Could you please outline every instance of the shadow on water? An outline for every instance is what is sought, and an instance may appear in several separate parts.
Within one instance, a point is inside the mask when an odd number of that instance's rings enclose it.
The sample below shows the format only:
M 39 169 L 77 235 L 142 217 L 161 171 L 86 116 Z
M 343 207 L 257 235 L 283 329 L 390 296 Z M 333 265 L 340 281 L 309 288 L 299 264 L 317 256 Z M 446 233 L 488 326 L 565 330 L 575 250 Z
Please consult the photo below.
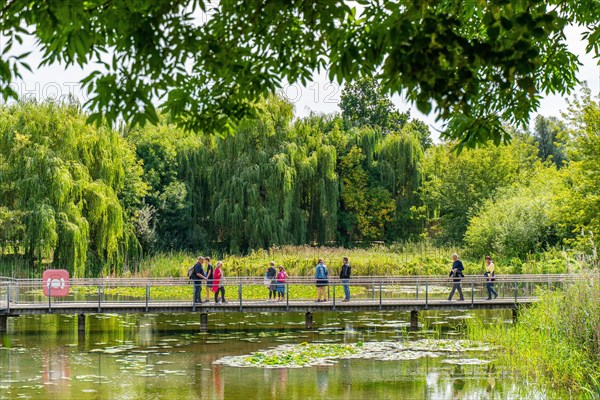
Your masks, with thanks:
M 528 387 L 497 361 L 492 352 L 463 353 L 450 351 L 436 355 L 421 355 L 414 359 L 356 358 L 331 359 L 316 365 L 300 368 L 270 367 L 236 367 L 221 363 L 224 358 L 239 356 L 243 359 L 255 352 L 278 351 L 286 346 L 293 349 L 302 343 L 323 344 L 342 344 L 423 343 L 423 339 L 460 341 L 468 319 L 476 318 L 488 323 L 510 320 L 510 314 L 502 311 L 478 311 L 465 314 L 453 312 L 430 312 L 421 314 L 422 331 L 408 332 L 410 317 L 409 313 L 314 313 L 315 330 L 306 330 L 303 314 L 231 314 L 209 315 L 208 333 L 201 333 L 198 314 L 93 315 L 87 317 L 86 332 L 77 332 L 77 318 L 70 316 L 25 316 L 10 320 L 8 334 L 2 336 L 0 351 L 0 399 L 21 397 L 74 399 L 99 398 L 122 399 L 132 398 L 207 399 L 283 399 L 288 398 L 317 399 L 488 399 L 554 398 L 549 393 Z

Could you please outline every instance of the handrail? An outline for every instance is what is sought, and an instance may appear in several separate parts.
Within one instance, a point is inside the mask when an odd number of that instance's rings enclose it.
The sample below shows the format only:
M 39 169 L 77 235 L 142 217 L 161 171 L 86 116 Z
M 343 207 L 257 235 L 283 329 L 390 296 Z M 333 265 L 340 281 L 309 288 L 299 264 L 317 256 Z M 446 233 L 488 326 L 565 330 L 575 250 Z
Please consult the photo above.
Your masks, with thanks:
M 148 283 L 153 284 L 178 285 L 194 282 L 185 277 L 174 277 L 152 278 L 139 277 L 133 278 L 112 278 L 70 278 L 71 284 L 80 285 L 121 285 L 144 286 Z M 349 280 L 354 284 L 370 284 L 382 282 L 389 284 L 402 284 L 432 282 L 444 283 L 451 282 L 457 278 L 435 275 L 421 275 L 405 276 L 354 276 Z M 523 274 L 497 275 L 493 278 L 495 283 L 504 282 L 533 282 L 537 283 L 556 282 L 561 282 L 569 280 L 574 280 L 588 279 L 589 275 L 583 274 Z M 221 279 L 228 284 L 235 284 L 239 282 L 251 284 L 262 284 L 265 276 L 226 276 Z M 302 284 L 313 283 L 316 279 L 312 276 L 289 276 L 285 282 Z M 464 283 L 477 283 L 486 282 L 487 278 L 481 275 L 466 275 L 460 279 Z M 15 278 L 8 278 L 7 281 L 19 283 L 42 283 L 42 278 L 25 279 Z M 328 278 L 330 282 L 342 282 L 337 276 Z
M 42 296 L 43 279 L 13 279 L 0 282 L 0 307 L 2 313 L 34 311 L 44 307 L 50 314 L 59 307 L 81 310 L 93 309 L 99 313 L 114 306 L 119 307 L 137 305 L 147 312 L 156 307 L 190 307 L 195 312 L 198 306 L 193 302 L 192 280 L 182 277 L 152 278 L 76 278 L 68 280 L 71 290 L 67 297 Z M 418 275 L 414 276 L 352 276 L 348 283 L 351 288 L 352 303 L 336 302 L 343 294 L 341 287 L 344 283 L 336 276 L 330 277 L 326 297 L 331 301 L 318 305 L 335 311 L 359 302 L 366 306 L 382 310 L 395 304 L 412 304 L 426 309 L 444 304 L 455 281 L 455 277 Z M 572 282 L 599 277 L 598 272 L 574 274 L 534 274 L 498 275 L 493 282 L 498 292 L 498 300 L 503 300 L 502 306 L 514 307 L 517 303 L 535 301 L 540 290 L 559 288 Z M 264 276 L 229 276 L 222 279 L 222 284 L 227 287 L 227 301 L 242 313 L 248 306 L 266 301 L 266 294 L 255 289 L 264 286 Z M 286 311 L 301 304 L 313 304 L 316 279 L 311 276 L 293 276 L 286 279 L 284 291 L 284 302 L 268 304 L 274 307 L 283 306 Z M 477 304 L 485 301 L 487 278 L 481 275 L 468 275 L 460 279 L 465 302 L 472 308 Z M 134 288 L 135 290 L 110 290 L 120 288 Z M 53 293 L 55 289 L 48 287 L 48 292 Z M 166 287 L 175 287 L 180 289 L 172 290 Z

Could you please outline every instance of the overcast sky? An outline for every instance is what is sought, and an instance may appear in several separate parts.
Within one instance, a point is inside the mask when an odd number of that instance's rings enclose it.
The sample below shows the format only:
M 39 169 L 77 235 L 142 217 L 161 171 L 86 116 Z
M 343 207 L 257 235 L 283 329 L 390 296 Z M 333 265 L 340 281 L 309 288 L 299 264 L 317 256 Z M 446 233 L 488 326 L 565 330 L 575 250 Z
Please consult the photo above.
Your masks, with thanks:
M 60 65 L 47 66 L 42 68 L 37 67 L 41 59 L 41 54 L 34 45 L 32 40 L 27 40 L 19 50 L 34 50 L 27 60 L 34 72 L 22 71 L 23 79 L 13 83 L 13 88 L 22 96 L 34 96 L 38 99 L 44 99 L 62 97 L 70 94 L 84 101 L 86 96 L 78 82 L 94 69 L 93 65 L 82 69 L 76 66 L 65 68 Z M 312 82 L 305 86 L 297 84 L 286 86 L 280 92 L 295 105 L 296 115 L 300 117 L 307 115 L 311 112 L 321 112 L 326 113 L 339 112 L 338 105 L 342 89 L 337 83 L 328 81 L 325 72 L 314 75 Z M 589 87 L 594 95 L 600 95 L 600 68 L 591 55 L 585 54 L 585 43 L 581 38 L 581 29 L 571 28 L 566 31 L 570 50 L 577 55 L 582 63 L 578 76 L 580 80 L 587 81 Z M 423 115 L 413 106 L 399 96 L 394 96 L 393 101 L 400 111 L 410 110 L 412 117 L 422 119 L 431 126 L 434 139 L 438 137 L 437 130 L 441 129 L 441 125 L 435 122 L 435 114 Z M 543 98 L 538 114 L 559 116 L 561 111 L 566 110 L 566 99 L 556 95 Z M 0 47 L 3 45 L 0 39 Z

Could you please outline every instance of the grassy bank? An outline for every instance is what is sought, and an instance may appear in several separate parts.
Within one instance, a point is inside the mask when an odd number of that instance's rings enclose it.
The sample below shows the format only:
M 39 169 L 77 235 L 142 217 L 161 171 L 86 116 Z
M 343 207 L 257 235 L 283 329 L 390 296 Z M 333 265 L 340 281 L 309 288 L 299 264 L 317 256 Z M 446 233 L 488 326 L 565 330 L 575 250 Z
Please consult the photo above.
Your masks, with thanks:
M 470 339 L 487 341 L 499 347 L 498 355 L 506 365 L 511 365 L 516 371 L 545 385 L 555 388 L 567 389 L 585 398 L 600 399 L 600 310 L 598 306 L 600 285 L 597 274 L 590 274 L 589 279 L 575 283 L 559 291 L 545 293 L 537 303 L 526 309 L 521 310 L 517 325 L 506 325 L 476 326 L 470 329 Z

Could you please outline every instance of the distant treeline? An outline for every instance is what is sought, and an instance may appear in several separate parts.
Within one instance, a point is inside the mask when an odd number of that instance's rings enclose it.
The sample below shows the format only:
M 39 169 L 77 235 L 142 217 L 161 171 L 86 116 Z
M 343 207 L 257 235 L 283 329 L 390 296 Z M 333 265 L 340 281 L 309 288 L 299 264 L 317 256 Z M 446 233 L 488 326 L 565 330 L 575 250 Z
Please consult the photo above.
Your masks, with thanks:
M 458 155 L 452 143 L 432 144 L 427 126 L 396 110 L 372 82 L 364 81 L 342 95 L 342 113 L 294 119 L 292 105 L 276 96 L 263 100 L 256 115 L 246 119 L 224 136 L 183 132 L 162 116 L 158 125 L 115 130 L 86 124 L 86 115 L 75 105 L 27 102 L 0 108 L 0 247 L 3 255 L 19 256 L 33 263 L 47 263 L 69 269 L 76 276 L 118 273 L 144 254 L 174 250 L 217 251 L 236 254 L 273 246 L 304 244 L 350 246 L 360 243 L 424 240 L 468 245 L 474 255 L 488 253 L 516 258 L 557 245 L 575 246 L 595 256 L 594 234 L 599 231 L 600 109 L 587 93 L 572 105 L 570 130 L 557 119 L 538 117 L 533 133 L 515 132 L 511 144 L 464 150 Z

